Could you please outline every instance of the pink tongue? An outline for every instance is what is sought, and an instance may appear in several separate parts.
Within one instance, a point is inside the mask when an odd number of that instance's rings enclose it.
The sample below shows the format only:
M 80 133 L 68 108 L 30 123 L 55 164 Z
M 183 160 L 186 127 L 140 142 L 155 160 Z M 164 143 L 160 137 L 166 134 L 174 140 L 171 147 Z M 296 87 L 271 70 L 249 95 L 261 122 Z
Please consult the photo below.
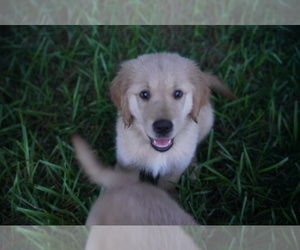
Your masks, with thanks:
M 166 147 L 170 145 L 171 144 L 171 140 L 169 139 L 155 139 L 154 141 L 154 145 L 158 147 Z

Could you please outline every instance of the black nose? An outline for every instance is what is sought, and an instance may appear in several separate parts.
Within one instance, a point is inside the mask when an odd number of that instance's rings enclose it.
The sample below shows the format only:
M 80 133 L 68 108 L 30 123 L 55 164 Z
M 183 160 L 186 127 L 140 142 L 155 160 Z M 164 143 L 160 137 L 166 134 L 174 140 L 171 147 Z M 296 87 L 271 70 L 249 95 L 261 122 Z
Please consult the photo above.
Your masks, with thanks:
M 169 120 L 161 119 L 162 120 L 158 120 L 153 123 L 153 129 L 158 136 L 165 136 L 172 131 L 173 127 L 173 123 Z

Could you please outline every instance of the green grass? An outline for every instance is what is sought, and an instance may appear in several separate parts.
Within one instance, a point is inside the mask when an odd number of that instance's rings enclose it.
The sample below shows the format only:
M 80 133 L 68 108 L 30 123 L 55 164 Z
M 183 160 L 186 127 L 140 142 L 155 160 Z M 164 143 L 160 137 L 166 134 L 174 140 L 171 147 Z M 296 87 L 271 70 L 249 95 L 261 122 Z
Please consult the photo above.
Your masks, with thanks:
M 83 226 L 4 226 L 0 228 L 1 238 L 0 236 L 1 249 L 22 249 L 29 250 L 42 249 L 46 250 L 59 249 L 71 250 L 78 249 L 84 249 L 85 244 L 88 234 L 88 228 Z
M 100 189 L 88 181 L 76 165 L 73 149 L 70 144 L 70 136 L 74 133 L 81 133 L 88 139 L 106 163 L 114 164 L 115 159 L 114 132 L 116 111 L 110 100 L 108 92 L 109 83 L 117 72 L 119 63 L 140 54 L 161 51 L 177 52 L 198 62 L 203 70 L 215 72 L 239 97 L 231 102 L 217 95 L 213 95 L 216 118 L 214 128 L 207 139 L 200 145 L 198 151 L 197 179 L 193 181 L 184 176 L 179 186 L 179 203 L 196 218 L 199 223 L 213 225 L 267 225 L 300 224 L 300 157 L 299 148 L 300 52 L 299 27 L 245 26 L 124 26 L 97 26 L 2 27 L 0 42 L 0 139 L 1 223 L 6 224 L 68 225 L 83 224 L 93 201 L 99 196 Z
M 71 5 L 69 0 L 50 0 L 41 2 L 37 0 L 24 1 L 12 0 L 4 0 L 2 11 L 0 9 L 0 23 L 13 25 L 18 24 L 86 24 L 129 24 L 149 24 L 153 25 L 170 24 L 208 24 L 213 25 L 217 24 L 221 25 L 226 24 L 262 24 L 266 25 L 283 24 L 300 24 L 299 12 L 300 8 L 297 0 L 280 0 L 266 1 L 254 0 L 250 1 L 246 0 L 191 0 L 187 1 L 179 0 L 164 0 L 166 1 L 152 0 L 81 0 L 73 1 Z

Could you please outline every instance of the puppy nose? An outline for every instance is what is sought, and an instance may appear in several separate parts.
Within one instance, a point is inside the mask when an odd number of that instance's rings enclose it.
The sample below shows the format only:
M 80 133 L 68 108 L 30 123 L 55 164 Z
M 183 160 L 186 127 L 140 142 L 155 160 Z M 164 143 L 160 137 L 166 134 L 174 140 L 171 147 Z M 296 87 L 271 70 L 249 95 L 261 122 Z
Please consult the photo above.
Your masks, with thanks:
M 172 131 L 173 127 L 173 123 L 169 120 L 161 119 L 162 120 L 158 120 L 153 123 L 153 129 L 157 135 L 161 136 L 165 136 Z

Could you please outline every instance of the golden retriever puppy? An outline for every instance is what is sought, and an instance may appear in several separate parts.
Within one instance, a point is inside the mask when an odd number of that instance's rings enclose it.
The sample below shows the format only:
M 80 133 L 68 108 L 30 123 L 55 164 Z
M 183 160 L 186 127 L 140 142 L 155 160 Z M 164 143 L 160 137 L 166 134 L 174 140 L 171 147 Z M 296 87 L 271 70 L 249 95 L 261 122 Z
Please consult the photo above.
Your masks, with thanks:
M 168 249 L 177 250 L 181 250 L 185 249 L 192 250 L 200 250 L 191 237 L 179 226 L 137 226 L 133 227 L 119 226 L 92 226 L 88 238 L 85 250 L 114 250 L 118 249 L 129 250 L 170 250 Z
M 117 166 L 124 168 L 135 168 L 149 173 L 154 177 L 160 176 L 158 185 L 167 190 L 172 190 L 173 185 L 169 182 L 177 182 L 183 172 L 189 165 L 194 155 L 198 143 L 206 137 L 214 123 L 213 111 L 210 101 L 210 88 L 215 89 L 230 99 L 234 99 L 234 94 L 214 76 L 208 73 L 201 72 L 194 61 L 182 57 L 177 54 L 167 53 L 158 53 L 154 54 L 146 54 L 125 62 L 121 65 L 121 69 L 111 83 L 111 99 L 119 111 L 116 128 L 117 134 L 116 142 L 117 154 Z
M 138 175 L 118 168 L 115 170 L 104 166 L 96 157 L 92 152 L 90 148 L 85 141 L 78 136 L 72 136 L 72 143 L 76 153 L 76 157 L 82 166 L 85 172 L 92 180 L 105 188 L 104 194 L 99 197 L 92 207 L 87 219 L 86 225 L 197 225 L 193 218 L 182 209 L 164 190 L 149 184 L 141 182 L 138 178 Z

